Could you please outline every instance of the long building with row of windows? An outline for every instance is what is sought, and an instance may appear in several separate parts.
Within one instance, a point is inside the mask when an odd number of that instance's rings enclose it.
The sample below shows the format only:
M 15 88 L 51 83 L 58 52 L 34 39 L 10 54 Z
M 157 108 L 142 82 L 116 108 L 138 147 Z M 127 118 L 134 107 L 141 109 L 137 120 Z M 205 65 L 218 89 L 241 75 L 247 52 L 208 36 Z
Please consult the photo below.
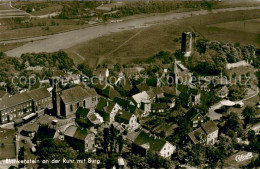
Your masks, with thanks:
M 29 114 L 33 112 L 37 112 L 44 109 L 48 108 L 51 109 L 52 107 L 51 100 L 51 95 L 49 91 L 45 88 L 40 88 L 27 92 L 23 92 L 23 93 L 4 98 L 0 100 L 0 124 L 3 124 L 11 122 L 17 119 L 20 119 Z

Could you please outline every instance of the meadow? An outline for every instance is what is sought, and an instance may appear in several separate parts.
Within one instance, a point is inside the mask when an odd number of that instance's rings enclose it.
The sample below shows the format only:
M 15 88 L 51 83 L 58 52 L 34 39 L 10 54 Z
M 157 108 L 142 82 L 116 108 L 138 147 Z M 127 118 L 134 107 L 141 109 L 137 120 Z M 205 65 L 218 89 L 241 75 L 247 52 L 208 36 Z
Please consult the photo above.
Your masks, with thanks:
M 174 39 L 178 39 L 183 31 L 191 31 L 196 33 L 196 38 L 194 39 L 205 38 L 211 40 L 217 40 L 223 42 L 228 42 L 233 43 L 238 42 L 242 45 L 253 45 L 259 48 L 260 44 L 258 40 L 259 34 L 254 30 L 259 30 L 259 25 L 256 19 L 260 19 L 260 14 L 259 10 L 253 10 L 249 11 L 245 11 L 227 12 L 215 14 L 213 13 L 207 15 L 195 16 L 188 18 L 177 20 L 163 24 L 159 24 L 148 28 L 144 28 L 125 31 L 104 36 L 98 38 L 85 43 L 80 44 L 66 50 L 73 59 L 78 63 L 85 62 L 94 67 L 101 63 L 113 64 L 118 62 L 122 64 L 137 60 L 138 59 L 143 59 L 151 56 L 162 50 L 173 52 L 177 49 L 180 49 L 180 41 L 174 41 Z M 250 29 L 244 29 L 244 24 L 239 23 L 241 22 L 249 23 Z M 237 28 L 231 27 L 233 21 L 235 23 Z

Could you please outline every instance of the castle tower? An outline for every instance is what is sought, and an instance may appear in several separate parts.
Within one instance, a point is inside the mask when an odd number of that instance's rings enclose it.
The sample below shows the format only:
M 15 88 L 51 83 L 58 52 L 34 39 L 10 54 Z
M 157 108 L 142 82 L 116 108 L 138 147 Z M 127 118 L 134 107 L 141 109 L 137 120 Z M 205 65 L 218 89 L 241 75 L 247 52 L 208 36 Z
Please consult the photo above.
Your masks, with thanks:
M 52 97 L 53 109 L 53 113 L 55 116 L 59 116 L 61 115 L 60 111 L 61 111 L 60 101 L 61 91 L 62 91 L 61 89 L 55 81 L 54 87 L 52 91 Z
M 191 56 L 192 48 L 192 32 L 184 32 L 182 33 L 182 37 L 181 50 L 183 54 L 184 52 L 184 56 L 186 57 L 190 57 Z M 188 38 L 188 42 L 187 40 Z

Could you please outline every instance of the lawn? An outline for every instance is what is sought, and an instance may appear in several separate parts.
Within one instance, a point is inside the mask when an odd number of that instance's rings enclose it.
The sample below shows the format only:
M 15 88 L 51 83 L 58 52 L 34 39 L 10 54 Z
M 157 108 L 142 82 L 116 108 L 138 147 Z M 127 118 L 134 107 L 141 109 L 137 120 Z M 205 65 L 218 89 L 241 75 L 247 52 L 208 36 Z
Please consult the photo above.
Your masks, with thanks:
M 151 56 L 162 50 L 173 52 L 177 49 L 180 49 L 180 42 L 174 42 L 173 39 L 180 37 L 183 31 L 194 31 L 199 37 L 195 38 L 206 38 L 212 40 L 216 40 L 233 43 L 238 42 L 242 45 L 249 45 L 251 44 L 260 47 L 260 43 L 257 42 L 258 34 L 252 33 L 253 29 L 252 27 L 249 32 L 245 32 L 237 30 L 224 29 L 211 26 L 212 25 L 230 22 L 239 21 L 244 19 L 249 21 L 244 21 L 250 23 L 251 27 L 255 26 L 255 29 L 258 29 L 258 24 L 256 18 L 260 18 L 260 14 L 259 10 L 252 10 L 250 11 L 244 11 L 242 14 L 241 11 L 220 13 L 216 14 L 212 13 L 212 14 L 198 16 L 194 16 L 190 18 L 186 18 L 179 20 L 175 20 L 164 24 L 160 24 L 147 28 L 129 30 L 117 33 L 112 33 L 109 35 L 100 37 L 94 40 L 89 41 L 85 43 L 82 43 L 66 50 L 73 59 L 77 62 L 85 62 L 94 67 L 99 63 L 113 64 L 117 62 L 124 64 L 137 59 L 143 59 Z M 86 59 L 82 59 L 83 56 Z
M 29 20 L 28 24 L 25 23 L 19 24 L 14 21 L 10 19 L 6 19 L 0 20 L 0 22 L 4 26 L 0 27 L 1 33 L 1 40 L 16 39 L 29 37 L 45 35 L 49 35 L 62 32 L 67 30 L 81 28 L 85 26 L 86 28 L 86 25 L 78 24 L 75 20 L 55 19 L 46 18 L 42 19 L 35 18 L 30 20 Z M 49 27 L 48 28 L 48 29 L 45 28 Z

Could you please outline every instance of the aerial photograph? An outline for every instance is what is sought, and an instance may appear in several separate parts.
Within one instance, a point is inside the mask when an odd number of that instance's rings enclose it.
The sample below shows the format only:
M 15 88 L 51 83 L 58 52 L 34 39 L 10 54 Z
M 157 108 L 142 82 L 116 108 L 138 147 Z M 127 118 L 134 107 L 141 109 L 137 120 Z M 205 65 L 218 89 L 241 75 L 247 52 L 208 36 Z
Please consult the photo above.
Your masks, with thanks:
M 260 0 L 0 0 L 0 169 L 139 169 L 260 169 L 260 17 Z

